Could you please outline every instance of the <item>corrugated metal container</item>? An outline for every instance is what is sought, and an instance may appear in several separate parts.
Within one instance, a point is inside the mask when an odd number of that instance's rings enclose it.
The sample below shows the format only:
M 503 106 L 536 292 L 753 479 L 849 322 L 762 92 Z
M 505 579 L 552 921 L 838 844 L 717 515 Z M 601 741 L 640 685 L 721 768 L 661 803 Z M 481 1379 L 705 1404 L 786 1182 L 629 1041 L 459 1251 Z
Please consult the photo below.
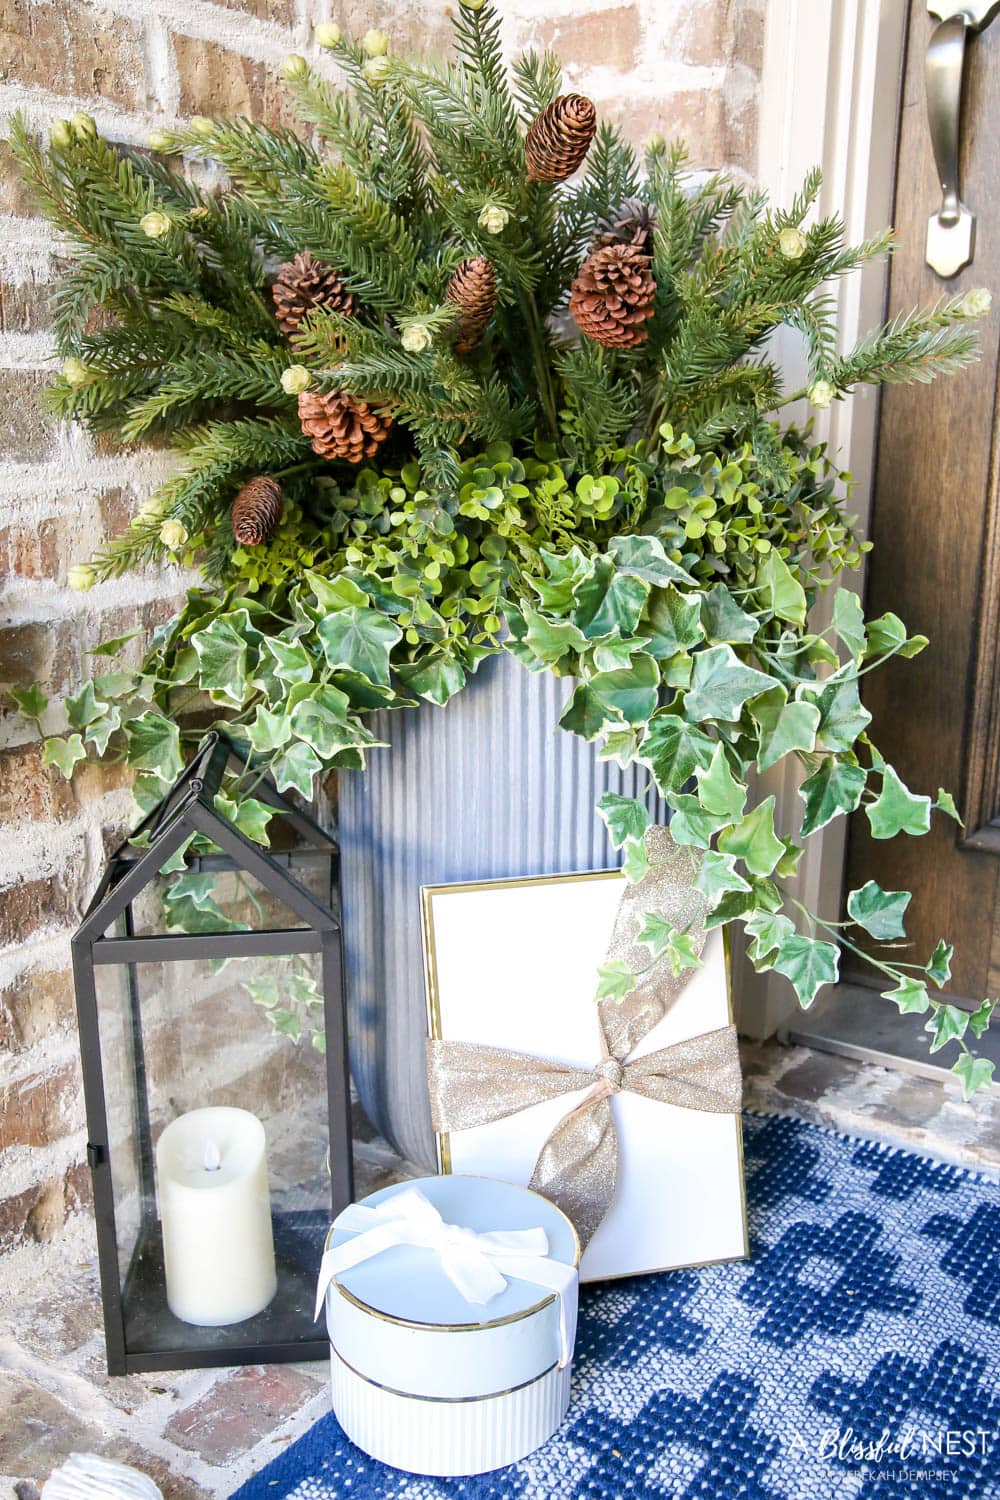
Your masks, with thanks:
M 533 675 L 506 654 L 484 662 L 465 690 L 443 708 L 421 703 L 419 709 L 374 715 L 370 727 L 393 748 L 371 752 L 367 774 L 341 776 L 339 794 L 345 944 L 352 1070 L 366 1114 L 399 1150 L 426 1169 L 436 1169 L 424 1064 L 425 1010 L 419 896 L 421 885 L 596 870 L 619 864 L 594 807 L 604 790 L 637 796 L 648 775 L 598 760 L 595 747 L 556 727 L 572 684 L 547 672 Z M 656 818 L 664 811 L 653 793 L 647 798 Z M 515 934 L 497 934 L 497 942 L 517 941 Z

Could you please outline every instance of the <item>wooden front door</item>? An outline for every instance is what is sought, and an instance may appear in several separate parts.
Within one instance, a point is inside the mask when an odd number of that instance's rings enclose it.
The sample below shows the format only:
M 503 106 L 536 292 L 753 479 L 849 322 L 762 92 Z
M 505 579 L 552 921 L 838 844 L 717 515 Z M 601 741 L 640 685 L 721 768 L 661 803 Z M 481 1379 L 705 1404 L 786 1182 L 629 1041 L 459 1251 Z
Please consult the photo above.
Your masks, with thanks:
M 901 240 L 889 274 L 889 316 L 977 286 L 994 290 L 994 308 L 982 325 L 983 358 L 980 365 L 933 385 L 889 388 L 883 393 L 870 535 L 875 543 L 867 583 L 867 607 L 872 616 L 891 609 L 931 642 L 919 658 L 891 663 L 867 677 L 864 698 L 873 715 L 872 737 L 913 790 L 935 795 L 940 785 L 952 791 L 965 819 L 965 832 L 936 814 L 930 835 L 879 843 L 871 839 L 864 817 L 852 819 L 846 875 L 849 890 L 874 877 L 883 887 L 914 892 L 907 926 L 915 957 L 924 962 L 941 936 L 955 944 L 952 998 L 975 1003 L 1000 993 L 1000 457 L 997 398 L 1000 307 L 1000 16 L 967 42 L 960 150 L 962 198 L 977 219 L 974 262 L 946 281 L 925 264 L 926 222 L 942 203 L 928 125 L 924 71 L 928 44 L 936 24 L 924 0 L 912 0 L 901 99 L 894 219 Z M 869 986 L 878 978 L 860 967 L 844 977 Z

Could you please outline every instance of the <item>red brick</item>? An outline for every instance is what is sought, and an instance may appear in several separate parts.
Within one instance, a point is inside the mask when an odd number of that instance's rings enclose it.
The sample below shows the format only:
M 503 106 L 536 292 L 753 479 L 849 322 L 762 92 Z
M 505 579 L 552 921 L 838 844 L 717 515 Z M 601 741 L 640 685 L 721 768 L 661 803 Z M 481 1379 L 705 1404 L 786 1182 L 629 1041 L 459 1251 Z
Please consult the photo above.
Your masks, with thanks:
M 57 420 L 43 408 L 43 393 L 51 378 L 44 372 L 0 371 L 0 406 L 5 416 L 0 428 L 0 459 L 15 462 L 37 462 L 50 455 L 54 447 L 58 425 Z
M 46 280 L 39 281 L 30 273 L 24 281 L 17 283 L 0 283 L 0 332 L 27 332 L 48 331 L 52 321 L 51 303 L 52 285 Z M 0 173 L 4 167 L 0 161 Z
M 75 1004 L 72 972 L 68 968 L 56 971 L 27 972 L 0 993 L 0 1049 L 14 1053 L 22 1051 L 53 1035 L 71 1033 L 75 1028 Z
M 89 6 L 84 14 L 74 0 L 55 0 L 51 3 L 32 4 L 30 0 L 6 0 L 0 15 L 0 80 L 45 88 L 63 94 L 82 97 L 95 96 L 129 106 L 144 103 L 143 51 L 141 27 L 126 19 Z
M 52 517 L 33 526 L 21 526 L 9 527 L 0 532 L 0 557 L 6 557 L 6 573 L 26 578 L 58 578 L 67 551 L 65 529 Z
M 223 1464 L 247 1452 L 278 1423 L 291 1415 L 315 1393 L 323 1376 L 319 1370 L 316 1376 L 288 1366 L 247 1366 L 223 1378 L 204 1396 L 172 1417 L 165 1430 L 165 1437 L 182 1448 L 196 1453 L 208 1464 Z
M 42 765 L 42 745 L 37 741 L 0 752 L 0 823 L 38 822 L 66 816 L 74 810 L 74 798 L 71 786 L 57 769 Z
M 78 920 L 80 913 L 69 887 L 66 873 L 51 878 L 24 882 L 19 885 L 0 890 L 0 946 L 23 943 L 33 937 L 40 928 L 56 923 L 71 924 Z
M 178 35 L 173 39 L 180 81 L 179 112 L 183 115 L 241 114 L 253 118 L 265 118 L 276 123 L 296 125 L 296 118 L 274 69 L 215 43 L 197 38 Z
M 24 183 L 9 143 L 5 140 L 0 140 L 0 212 L 7 214 L 30 217 L 37 216 L 38 212 L 30 192 Z
M 571 63 L 573 67 L 602 66 L 627 71 L 635 67 L 642 44 L 642 27 L 638 5 L 631 4 L 597 12 L 545 21 L 531 34 L 532 44 L 540 48 L 555 50 L 567 65 Z
M 0 1089 L 0 1151 L 17 1146 L 37 1148 L 61 1139 L 84 1123 L 78 1062 L 74 1060 L 49 1071 L 31 1074 Z
M 287 26 L 293 25 L 296 18 L 293 0 L 211 0 L 229 10 L 242 11 L 259 19 Z

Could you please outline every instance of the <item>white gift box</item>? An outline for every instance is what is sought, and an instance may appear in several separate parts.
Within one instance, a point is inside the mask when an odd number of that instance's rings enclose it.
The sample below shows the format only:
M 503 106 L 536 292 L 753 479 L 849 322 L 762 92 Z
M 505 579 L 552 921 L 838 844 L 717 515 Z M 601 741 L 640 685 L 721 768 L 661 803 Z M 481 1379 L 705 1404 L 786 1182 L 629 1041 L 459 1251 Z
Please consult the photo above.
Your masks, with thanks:
M 332 1407 L 347 1437 L 372 1456 L 401 1470 L 437 1476 L 475 1475 L 514 1462 L 544 1443 L 557 1429 L 567 1410 L 576 1314 L 579 1244 L 571 1222 L 554 1205 L 530 1190 L 482 1178 L 450 1176 L 400 1183 L 378 1191 L 340 1214 L 329 1234 L 320 1283 L 331 1347 Z
M 625 883 L 619 871 L 574 876 L 529 878 L 423 888 L 422 892 L 430 1038 L 434 1041 L 504 1049 L 586 1070 L 602 1061 L 595 994 L 598 967 L 605 961 Z M 610 1102 L 617 1139 L 618 1172 L 613 1203 L 583 1253 L 579 1275 L 586 1282 L 742 1258 L 748 1254 L 739 1113 L 706 1111 L 647 1098 L 625 1086 Z M 474 1126 L 439 1134 L 439 1161 L 443 1172 L 479 1173 L 521 1184 L 530 1183 L 540 1150 L 560 1121 L 584 1102 L 590 1089 L 585 1085 Z M 635 1060 L 732 1024 L 724 934 L 716 928 L 706 936 L 701 968 L 689 973 L 681 993 L 629 1055 Z

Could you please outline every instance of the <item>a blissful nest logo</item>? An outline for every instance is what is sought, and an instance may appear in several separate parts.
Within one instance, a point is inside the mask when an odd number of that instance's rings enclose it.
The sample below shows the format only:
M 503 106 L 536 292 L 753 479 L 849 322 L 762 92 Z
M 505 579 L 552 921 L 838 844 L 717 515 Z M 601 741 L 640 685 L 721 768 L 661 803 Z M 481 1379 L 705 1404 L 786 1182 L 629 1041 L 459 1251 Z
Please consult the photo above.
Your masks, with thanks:
M 951 1478 L 950 1461 L 988 1455 L 997 1437 L 996 1431 L 979 1428 L 948 1428 L 926 1429 L 910 1426 L 895 1434 L 885 1427 L 877 1437 L 859 1435 L 853 1427 L 827 1427 L 811 1442 L 796 1433 L 791 1444 L 799 1452 L 860 1469 L 864 1477 L 898 1482 L 904 1480 L 914 1481 Z

